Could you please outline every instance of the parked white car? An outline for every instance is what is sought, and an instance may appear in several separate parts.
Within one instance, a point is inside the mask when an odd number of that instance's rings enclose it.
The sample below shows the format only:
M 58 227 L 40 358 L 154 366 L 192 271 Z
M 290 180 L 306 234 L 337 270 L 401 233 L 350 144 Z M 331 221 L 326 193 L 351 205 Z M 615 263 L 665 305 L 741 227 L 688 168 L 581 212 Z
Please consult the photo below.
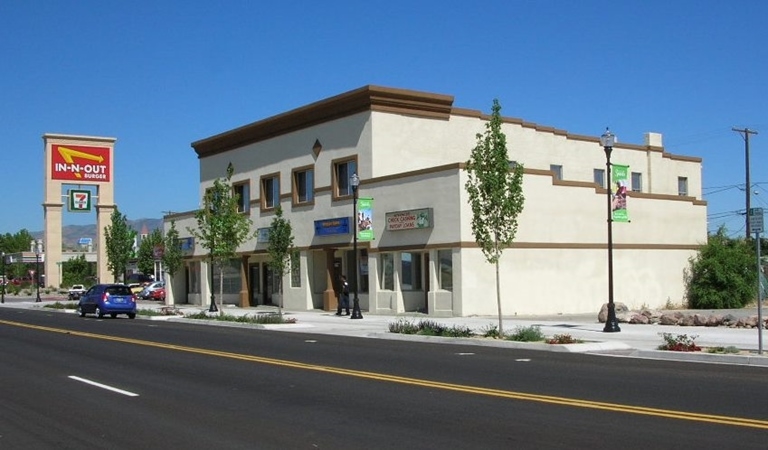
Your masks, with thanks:
M 156 281 L 143 288 L 138 294 L 139 298 L 143 299 L 147 299 L 151 298 L 151 293 L 156 290 L 165 287 L 164 281 Z

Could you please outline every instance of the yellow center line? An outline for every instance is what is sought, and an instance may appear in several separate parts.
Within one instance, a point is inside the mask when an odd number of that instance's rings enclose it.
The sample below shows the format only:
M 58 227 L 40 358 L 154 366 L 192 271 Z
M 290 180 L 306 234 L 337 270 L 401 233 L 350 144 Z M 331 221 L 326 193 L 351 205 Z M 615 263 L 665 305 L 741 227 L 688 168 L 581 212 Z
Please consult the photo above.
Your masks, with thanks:
M 619 412 L 684 420 L 763 429 L 768 429 L 768 420 L 764 420 L 706 414 L 637 406 L 527 393 L 434 381 L 393 375 L 305 363 L 244 354 L 197 348 L 129 338 L 125 338 L 28 324 L 4 320 L 0 320 L 0 324 L 62 334 L 178 351 L 272 365 L 341 375 L 373 380 L 446 390 L 471 394 L 568 406 Z

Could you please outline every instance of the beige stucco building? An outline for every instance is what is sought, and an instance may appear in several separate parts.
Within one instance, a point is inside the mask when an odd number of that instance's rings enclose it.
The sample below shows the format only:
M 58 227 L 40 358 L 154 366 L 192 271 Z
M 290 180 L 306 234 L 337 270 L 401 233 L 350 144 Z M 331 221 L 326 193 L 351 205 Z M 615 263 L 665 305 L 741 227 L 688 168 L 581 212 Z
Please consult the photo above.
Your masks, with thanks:
M 420 311 L 435 316 L 496 315 L 495 270 L 485 260 L 472 235 L 464 166 L 488 118 L 483 112 L 455 107 L 452 96 L 372 86 L 367 86 L 192 143 L 200 162 L 200 195 L 233 164 L 235 190 L 246 199 L 240 207 L 253 221 L 255 231 L 269 227 L 279 204 L 292 224 L 297 252 L 291 272 L 282 279 L 286 309 L 335 309 L 334 281 L 345 273 L 354 287 L 353 235 L 350 229 L 353 207 L 349 176 L 356 172 L 360 176 L 359 197 L 372 199 L 373 241 L 358 241 L 359 281 L 358 290 L 362 312 L 375 314 Z M 597 312 L 608 299 L 607 227 L 605 175 L 606 158 L 598 136 L 582 136 L 512 118 L 503 119 L 510 161 L 523 164 L 525 205 L 515 242 L 501 258 L 502 311 L 505 315 Z M 684 296 L 684 272 L 689 259 L 706 240 L 706 205 L 701 196 L 701 158 L 667 154 L 660 133 L 647 133 L 643 144 L 615 144 L 611 162 L 630 166 L 632 186 L 628 198 L 630 223 L 613 223 L 615 300 L 633 307 L 680 303 Z M 277 278 L 268 269 L 264 231 L 238 248 L 241 256 L 226 272 L 224 302 L 245 306 L 277 302 Z M 210 283 L 206 252 L 190 236 L 187 227 L 195 227 L 194 211 L 164 217 L 166 232 L 172 219 L 185 242 L 185 266 L 170 283 L 168 302 L 209 305 Z

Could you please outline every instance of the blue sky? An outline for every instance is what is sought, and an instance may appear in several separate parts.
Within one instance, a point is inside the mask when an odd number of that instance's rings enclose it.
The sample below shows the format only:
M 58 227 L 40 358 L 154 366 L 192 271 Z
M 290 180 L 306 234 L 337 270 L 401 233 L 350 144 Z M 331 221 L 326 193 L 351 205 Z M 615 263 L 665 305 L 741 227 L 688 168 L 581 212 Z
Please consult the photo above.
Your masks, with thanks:
M 768 208 L 768 30 L 768 1 L 592 1 L 417 1 L 200 1 L 37 0 L 0 2 L 0 163 L 5 203 L 0 219 L 0 233 L 43 230 L 43 133 L 53 133 L 115 137 L 115 201 L 129 219 L 160 218 L 164 211 L 190 211 L 198 206 L 198 161 L 190 143 L 303 105 L 370 84 L 454 95 L 454 106 L 489 111 L 494 97 L 501 102 L 503 115 L 597 137 L 608 125 L 622 142 L 642 144 L 645 131 L 661 132 L 667 152 L 704 158 L 703 179 L 711 230 L 724 223 L 732 235 L 744 234 L 745 180 L 744 141 L 731 127 L 756 129 L 760 133 L 750 139 L 753 206 Z M 95 215 L 67 213 L 63 224 L 95 223 Z

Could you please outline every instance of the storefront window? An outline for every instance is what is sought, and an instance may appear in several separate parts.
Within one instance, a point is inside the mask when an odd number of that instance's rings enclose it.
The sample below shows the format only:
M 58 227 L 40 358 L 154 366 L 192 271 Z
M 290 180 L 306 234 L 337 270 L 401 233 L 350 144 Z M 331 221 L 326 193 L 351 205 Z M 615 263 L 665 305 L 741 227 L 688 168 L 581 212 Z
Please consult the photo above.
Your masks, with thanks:
M 241 291 L 240 260 L 238 259 L 231 259 L 223 265 L 223 294 L 237 294 Z M 213 292 L 218 294 L 220 291 L 220 286 L 222 275 L 219 265 L 215 264 L 213 274 Z
M 402 252 L 401 255 L 401 290 L 422 290 L 422 257 L 421 253 Z
M 452 291 L 453 287 L 452 260 L 452 250 L 448 249 L 449 250 L 438 250 L 438 255 L 439 269 L 438 273 L 439 277 L 440 288 L 444 290 Z
M 193 294 L 200 294 L 200 262 L 198 261 L 188 262 L 187 267 L 188 274 L 187 279 L 187 289 L 188 293 Z
M 291 268 L 291 287 L 301 287 L 300 266 L 300 252 L 293 252 L 291 256 L 291 262 L 290 260 Z
M 381 261 L 379 273 L 380 285 L 381 289 L 386 290 L 394 290 L 394 278 L 393 274 L 394 266 L 394 259 L 392 253 L 381 253 L 380 256 Z

